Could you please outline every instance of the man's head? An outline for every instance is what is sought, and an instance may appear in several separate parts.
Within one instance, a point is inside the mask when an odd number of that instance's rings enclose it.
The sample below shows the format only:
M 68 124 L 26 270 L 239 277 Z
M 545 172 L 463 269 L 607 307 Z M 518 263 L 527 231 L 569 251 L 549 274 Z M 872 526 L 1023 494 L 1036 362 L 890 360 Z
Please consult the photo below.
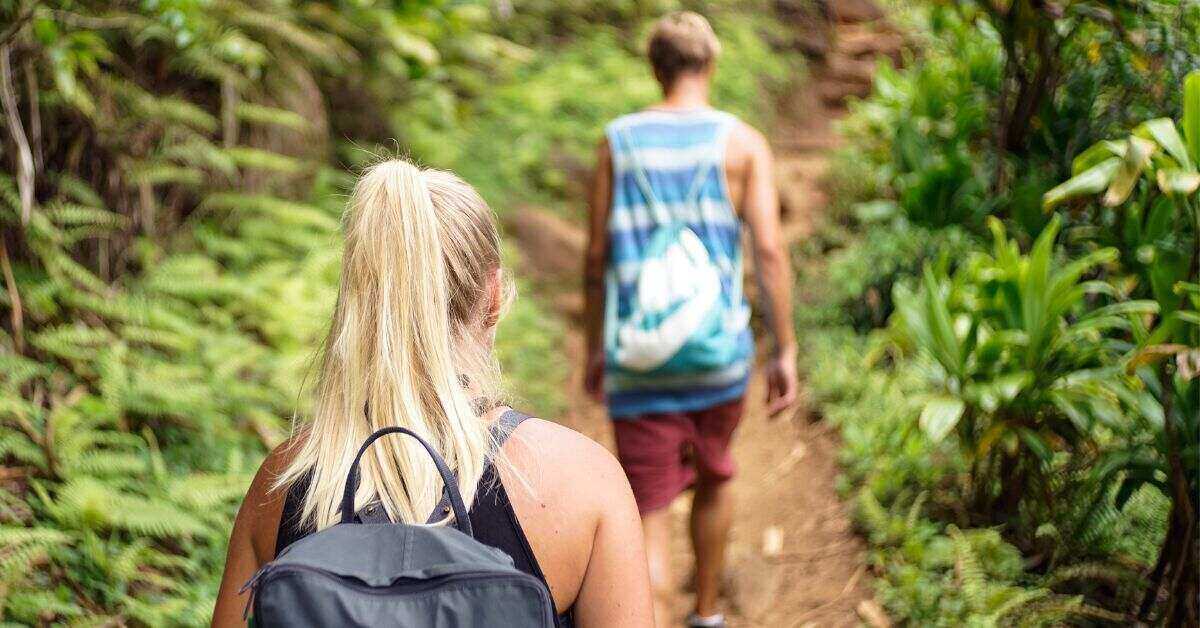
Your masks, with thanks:
M 655 75 L 665 91 L 670 89 L 682 75 L 707 75 L 711 73 L 720 50 L 720 44 L 707 20 L 699 14 L 688 11 L 670 13 L 660 19 L 653 29 L 648 46 L 648 56 Z

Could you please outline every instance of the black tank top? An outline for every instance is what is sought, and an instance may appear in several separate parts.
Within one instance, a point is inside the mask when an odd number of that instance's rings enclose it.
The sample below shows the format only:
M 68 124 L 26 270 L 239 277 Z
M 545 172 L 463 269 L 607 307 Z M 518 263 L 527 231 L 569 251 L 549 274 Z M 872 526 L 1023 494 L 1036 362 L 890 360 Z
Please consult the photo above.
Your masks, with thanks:
M 474 532 L 474 538 L 481 543 L 500 549 L 512 558 L 516 569 L 540 579 L 549 591 L 549 584 L 536 558 L 509 499 L 507 492 L 493 465 L 488 463 L 478 485 L 475 499 L 469 511 L 469 516 Z M 310 476 L 305 475 L 290 486 L 282 510 L 276 543 L 276 557 L 285 548 L 298 540 L 315 532 L 312 525 L 299 525 L 304 497 L 310 482 Z M 558 628 L 573 628 L 573 609 L 555 617 Z

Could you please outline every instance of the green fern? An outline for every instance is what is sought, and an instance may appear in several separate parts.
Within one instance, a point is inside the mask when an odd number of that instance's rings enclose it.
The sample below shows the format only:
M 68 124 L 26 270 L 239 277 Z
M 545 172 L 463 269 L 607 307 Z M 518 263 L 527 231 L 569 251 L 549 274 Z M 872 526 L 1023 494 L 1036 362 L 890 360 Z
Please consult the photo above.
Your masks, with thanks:
M 984 610 L 987 606 L 986 594 L 987 578 L 969 537 L 952 524 L 947 529 L 955 551 L 955 571 L 963 593 L 964 598 L 968 605 L 977 612 Z
M 246 102 L 239 102 L 236 111 L 238 118 L 244 121 L 256 124 L 275 125 L 298 131 L 306 131 L 312 129 L 312 124 L 301 115 L 293 111 Z
M 225 151 L 236 165 L 244 169 L 257 170 L 287 174 L 292 174 L 300 172 L 306 168 L 303 162 L 297 159 L 277 153 L 265 150 L 242 146 L 240 147 L 231 147 Z

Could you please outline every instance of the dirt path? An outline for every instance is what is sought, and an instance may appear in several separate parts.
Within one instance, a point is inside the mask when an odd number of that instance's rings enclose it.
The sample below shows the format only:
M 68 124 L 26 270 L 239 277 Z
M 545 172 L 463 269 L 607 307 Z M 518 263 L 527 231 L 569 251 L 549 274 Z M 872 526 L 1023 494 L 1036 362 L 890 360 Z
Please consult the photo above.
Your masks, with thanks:
M 757 376 L 751 381 L 748 410 L 733 444 L 740 471 L 734 481 L 738 502 L 725 583 L 726 612 L 731 626 L 823 626 L 886 625 L 871 596 L 862 540 L 853 531 L 847 508 L 836 492 L 838 438 L 827 425 L 810 421 L 808 409 L 802 405 L 793 417 L 770 421 L 763 410 L 763 385 Z M 901 43 L 884 22 L 868 11 L 823 25 L 822 45 L 810 65 L 811 79 L 781 106 L 781 122 L 773 135 L 786 238 L 793 245 L 812 232 L 828 200 L 822 184 L 830 154 L 841 143 L 831 123 L 843 115 L 846 96 L 866 94 L 876 54 L 895 56 Z M 577 323 L 582 300 L 569 288 L 576 274 L 584 237 L 578 226 L 546 212 L 529 209 L 518 212 L 507 225 L 525 253 L 524 271 L 537 278 L 553 308 L 571 320 L 564 350 L 573 369 L 567 381 L 569 408 L 559 421 L 611 447 L 611 430 L 603 408 L 587 399 L 582 392 L 582 340 Z M 690 576 L 693 568 L 686 527 L 690 495 L 684 494 L 671 506 L 676 522 L 674 572 L 678 579 L 677 615 L 681 619 L 691 605 Z

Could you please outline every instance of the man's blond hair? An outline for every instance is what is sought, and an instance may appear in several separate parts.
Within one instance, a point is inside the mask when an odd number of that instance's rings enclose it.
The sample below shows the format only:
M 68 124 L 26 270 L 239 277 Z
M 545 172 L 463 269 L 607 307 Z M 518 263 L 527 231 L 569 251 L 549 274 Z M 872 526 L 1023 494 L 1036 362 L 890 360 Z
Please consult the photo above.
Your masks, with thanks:
M 703 16 L 691 11 L 682 11 L 669 14 L 660 19 L 653 28 L 648 45 L 648 56 L 656 77 L 665 87 L 670 85 L 683 73 L 705 71 L 714 63 L 720 52 L 720 44 L 710 24 Z

